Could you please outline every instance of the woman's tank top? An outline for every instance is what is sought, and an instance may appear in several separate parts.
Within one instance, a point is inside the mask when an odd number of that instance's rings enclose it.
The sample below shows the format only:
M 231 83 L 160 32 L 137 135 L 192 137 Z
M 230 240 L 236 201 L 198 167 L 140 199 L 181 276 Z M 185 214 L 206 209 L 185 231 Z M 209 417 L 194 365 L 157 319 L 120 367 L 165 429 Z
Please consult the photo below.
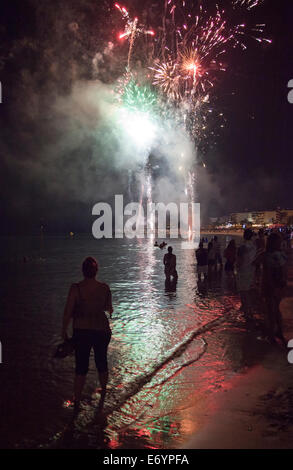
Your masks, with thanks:
M 80 283 L 76 284 L 77 294 L 77 298 L 74 310 L 73 319 L 73 328 L 77 329 L 110 330 L 109 322 L 107 317 L 105 311 L 110 309 L 112 306 L 110 289 L 108 285 L 103 283 L 98 282 L 93 286 L 85 286 Z

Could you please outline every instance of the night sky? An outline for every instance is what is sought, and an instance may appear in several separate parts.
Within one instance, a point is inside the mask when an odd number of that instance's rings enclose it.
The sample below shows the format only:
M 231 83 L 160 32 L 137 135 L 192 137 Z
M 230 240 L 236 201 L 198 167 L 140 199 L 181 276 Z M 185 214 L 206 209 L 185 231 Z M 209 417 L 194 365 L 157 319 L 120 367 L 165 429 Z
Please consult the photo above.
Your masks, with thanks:
M 1 161 L 0 189 L 1 193 L 1 233 L 35 233 L 43 222 L 49 232 L 90 230 L 92 222 L 91 210 L 93 203 L 103 200 L 110 200 L 113 194 L 124 188 L 126 184 L 119 167 L 109 156 L 105 159 L 106 150 L 97 150 L 92 134 L 86 127 L 91 128 L 92 119 L 85 106 L 82 125 L 78 122 L 77 116 L 81 106 L 76 104 L 73 92 L 76 82 L 93 80 L 92 60 L 96 53 L 105 49 L 109 41 L 117 42 L 115 36 L 121 25 L 120 15 L 113 15 L 113 2 L 88 0 L 53 1 L 41 0 L 14 0 L 1 2 L 0 27 L 1 40 L 0 63 L 0 76 L 3 102 L 0 106 L 1 139 L 0 143 Z M 263 5 L 247 15 L 248 21 L 252 16 L 254 22 L 266 23 L 266 37 L 272 38 L 273 44 L 260 44 L 248 39 L 248 50 L 234 49 L 225 58 L 228 68 L 218 81 L 215 104 L 219 112 L 223 112 L 227 121 L 217 140 L 216 148 L 208 145 L 199 157 L 198 180 L 199 199 L 205 215 L 218 216 L 234 211 L 272 209 L 279 207 L 293 209 L 292 183 L 293 127 L 293 104 L 289 104 L 287 83 L 293 78 L 293 36 L 292 32 L 293 2 L 289 0 L 266 0 Z M 138 15 L 144 16 L 155 28 L 157 1 L 139 2 L 130 0 L 123 3 Z M 123 73 L 123 62 L 116 57 L 109 64 L 105 61 L 99 71 L 99 80 L 108 85 Z M 201 167 L 201 161 L 206 162 L 206 168 Z

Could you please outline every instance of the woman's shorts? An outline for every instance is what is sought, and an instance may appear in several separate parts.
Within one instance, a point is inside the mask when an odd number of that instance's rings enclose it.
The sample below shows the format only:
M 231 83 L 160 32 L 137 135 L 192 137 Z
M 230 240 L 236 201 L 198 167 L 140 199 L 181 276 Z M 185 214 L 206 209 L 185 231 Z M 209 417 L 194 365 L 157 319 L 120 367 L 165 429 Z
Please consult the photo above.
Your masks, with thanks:
M 86 375 L 89 367 L 89 359 L 91 350 L 93 347 L 96 367 L 99 373 L 108 372 L 107 355 L 107 350 L 111 337 L 111 331 L 83 329 L 74 329 L 73 336 L 75 348 L 75 356 L 76 366 L 75 370 L 77 375 Z

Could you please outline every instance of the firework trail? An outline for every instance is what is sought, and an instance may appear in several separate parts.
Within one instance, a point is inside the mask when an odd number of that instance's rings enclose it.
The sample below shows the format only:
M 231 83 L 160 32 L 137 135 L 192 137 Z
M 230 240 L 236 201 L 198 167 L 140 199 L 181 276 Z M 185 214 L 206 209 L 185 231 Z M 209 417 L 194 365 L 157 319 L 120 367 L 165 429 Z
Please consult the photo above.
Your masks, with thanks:
M 146 188 L 147 208 L 147 212 L 148 216 L 147 221 L 148 219 L 149 227 L 148 227 L 150 230 L 152 234 L 153 232 L 155 227 L 154 216 L 153 208 L 152 193 L 152 174 L 150 162 L 148 161 L 145 167 L 145 176 Z
M 154 36 L 155 35 L 154 31 L 150 30 L 146 30 L 143 25 L 138 25 L 138 18 L 131 19 L 129 14 L 125 7 L 121 7 L 119 4 L 115 3 L 115 7 L 119 10 L 123 17 L 126 21 L 125 27 L 125 31 L 119 35 L 119 39 L 122 39 L 126 37 L 129 38 L 129 48 L 127 65 L 127 69 L 130 70 L 130 64 L 132 52 L 135 40 L 138 35 L 142 34 Z
M 149 155 L 156 130 L 156 117 L 158 110 L 158 102 L 157 95 L 149 85 L 139 84 L 134 73 L 127 71 L 119 81 L 116 91 L 119 105 L 119 109 L 122 117 L 121 122 L 121 127 L 132 139 L 136 145 L 137 151 L 141 153 L 143 168 L 139 170 L 139 177 L 141 185 L 140 190 L 140 207 L 138 217 L 138 227 L 142 229 L 144 220 L 142 216 L 144 203 L 146 203 L 148 215 L 147 219 L 149 224 L 147 228 L 153 234 L 154 226 L 154 217 L 152 205 L 152 169 L 149 159 Z M 133 176 L 132 170 L 128 171 L 128 193 L 130 198 L 132 197 L 130 182 Z
M 131 169 L 129 169 L 128 172 L 128 196 L 130 201 L 132 201 L 132 187 L 133 173 Z

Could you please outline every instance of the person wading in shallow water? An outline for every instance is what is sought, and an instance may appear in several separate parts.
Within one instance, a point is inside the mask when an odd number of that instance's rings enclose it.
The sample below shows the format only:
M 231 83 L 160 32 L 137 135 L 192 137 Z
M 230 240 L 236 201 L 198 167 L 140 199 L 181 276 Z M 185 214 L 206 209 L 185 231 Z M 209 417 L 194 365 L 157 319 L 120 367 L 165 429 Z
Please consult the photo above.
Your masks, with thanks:
M 98 271 L 98 263 L 94 258 L 88 257 L 83 262 L 82 268 L 84 279 L 80 282 L 71 286 L 69 292 L 64 312 L 63 321 L 62 336 L 64 340 L 68 338 L 67 331 L 71 320 L 73 320 L 73 338 L 75 349 L 76 372 L 74 386 L 74 405 L 76 410 L 78 410 L 85 381 L 89 366 L 90 351 L 93 347 L 97 370 L 101 387 L 101 396 L 99 407 L 101 410 L 104 403 L 108 378 L 107 350 L 111 337 L 111 331 L 108 319 L 105 312 L 108 311 L 111 317 L 113 312 L 111 291 L 108 285 L 100 282 L 95 279 Z
M 215 264 L 217 269 L 217 263 L 219 263 L 221 270 L 223 266 L 221 252 L 221 249 L 220 244 L 217 236 L 214 236 L 213 243 L 213 244 L 215 251 Z
M 168 247 L 168 253 L 164 255 L 163 263 L 165 267 L 165 271 L 166 283 L 170 283 L 171 279 L 171 275 L 172 277 L 174 282 L 177 282 L 178 276 L 176 269 L 176 256 L 172 253 L 173 249 L 172 247 Z
M 236 244 L 234 239 L 232 239 L 224 251 L 224 257 L 226 258 L 225 269 L 226 272 L 230 272 L 234 273 L 234 268 L 236 260 L 237 251 Z
M 203 242 L 200 242 L 199 247 L 196 251 L 197 266 L 198 280 L 200 281 L 202 276 L 201 276 L 203 273 L 205 281 L 207 279 L 208 271 L 208 253 L 207 249 L 203 247 Z

